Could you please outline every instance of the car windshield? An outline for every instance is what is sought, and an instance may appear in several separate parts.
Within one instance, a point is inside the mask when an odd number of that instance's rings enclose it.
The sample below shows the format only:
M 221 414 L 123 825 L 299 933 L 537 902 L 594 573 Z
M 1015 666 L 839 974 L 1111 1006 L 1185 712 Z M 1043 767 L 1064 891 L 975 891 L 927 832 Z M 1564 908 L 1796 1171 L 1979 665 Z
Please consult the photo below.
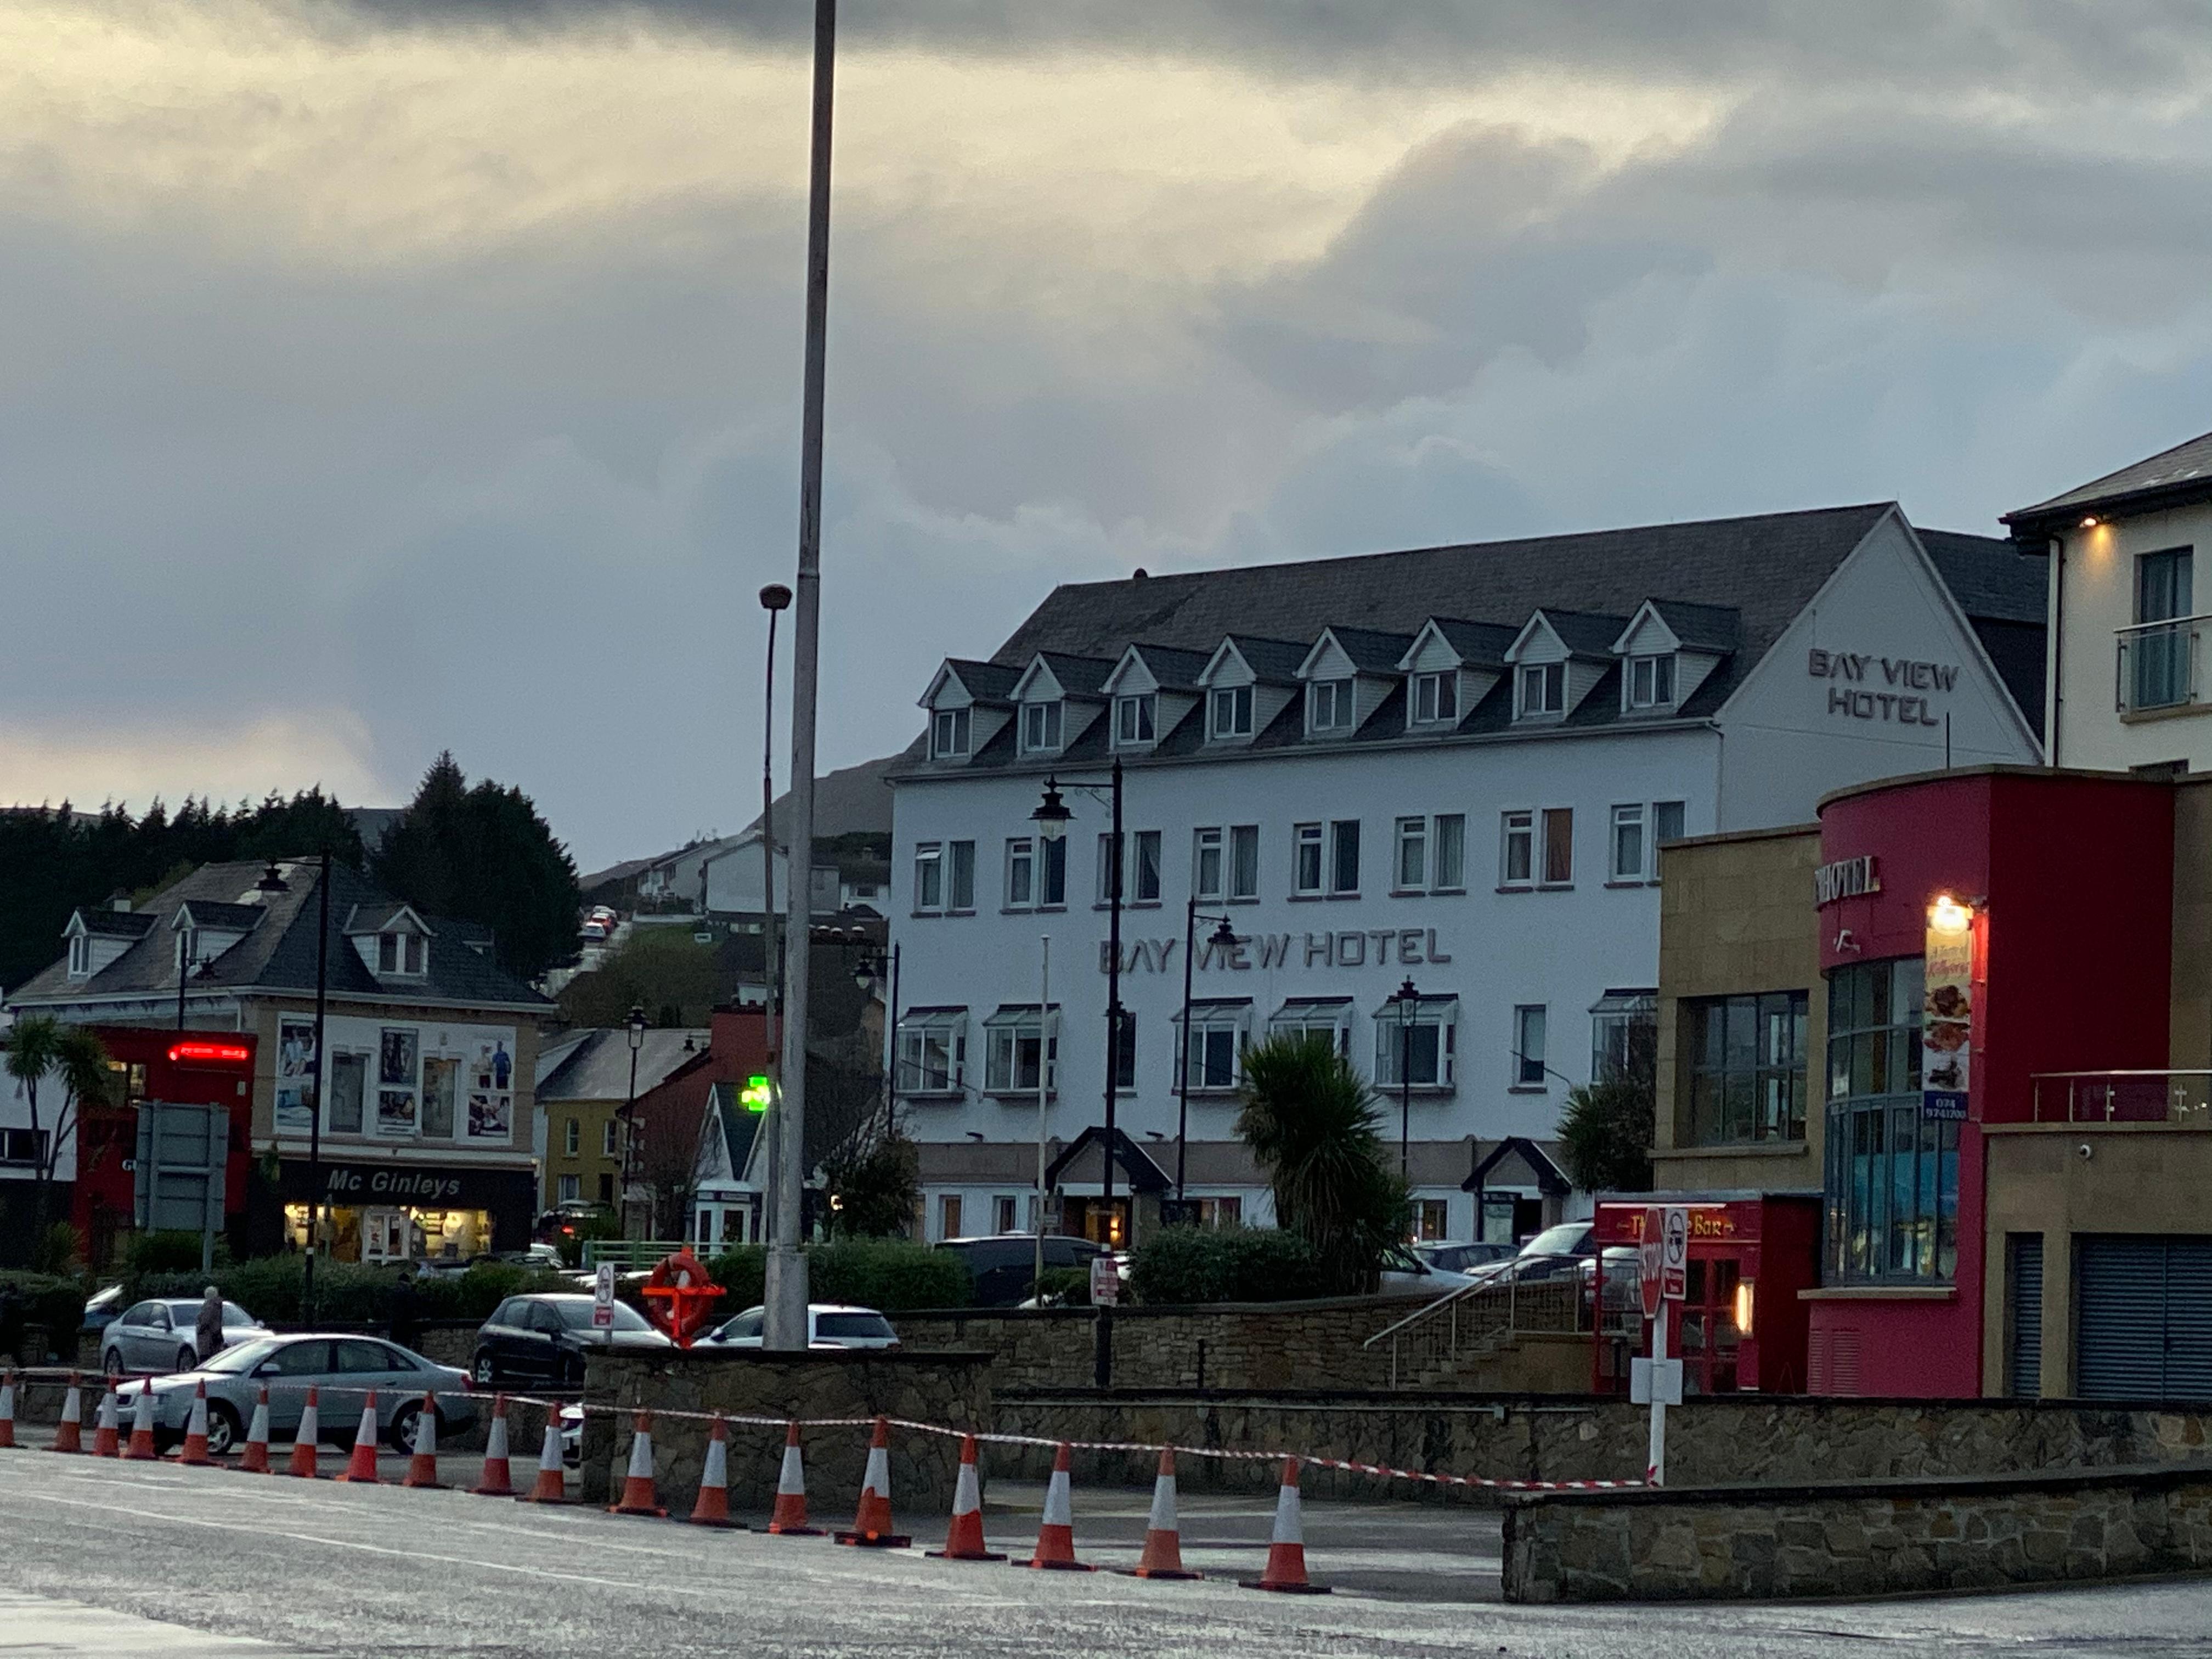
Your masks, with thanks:
M 586 1297 L 552 1303 L 563 1326 L 571 1330 L 592 1329 L 593 1303 Z M 625 1332 L 647 1331 L 654 1328 L 632 1308 L 618 1301 L 613 1304 L 613 1330 Z
M 895 1339 L 896 1334 L 889 1322 L 880 1314 L 866 1311 L 855 1312 L 823 1313 L 817 1316 L 816 1334 L 818 1339 Z
M 275 1339 L 261 1339 L 226 1349 L 204 1364 L 200 1369 L 207 1371 L 223 1374 L 246 1374 L 271 1354 L 279 1345 Z
M 1520 1254 L 1525 1256 L 1566 1255 L 1579 1254 L 1591 1228 L 1588 1222 L 1571 1222 L 1559 1224 L 1538 1233 L 1522 1246 Z

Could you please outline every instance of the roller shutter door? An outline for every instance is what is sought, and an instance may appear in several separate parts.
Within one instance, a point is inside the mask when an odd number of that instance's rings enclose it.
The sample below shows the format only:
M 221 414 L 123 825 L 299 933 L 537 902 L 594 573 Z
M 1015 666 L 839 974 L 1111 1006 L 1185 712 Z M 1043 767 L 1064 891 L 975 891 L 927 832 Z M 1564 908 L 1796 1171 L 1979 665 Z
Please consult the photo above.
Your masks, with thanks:
M 2212 1400 L 2212 1237 L 2083 1237 L 2078 1259 L 2076 1356 L 2078 1393 L 2082 1398 Z

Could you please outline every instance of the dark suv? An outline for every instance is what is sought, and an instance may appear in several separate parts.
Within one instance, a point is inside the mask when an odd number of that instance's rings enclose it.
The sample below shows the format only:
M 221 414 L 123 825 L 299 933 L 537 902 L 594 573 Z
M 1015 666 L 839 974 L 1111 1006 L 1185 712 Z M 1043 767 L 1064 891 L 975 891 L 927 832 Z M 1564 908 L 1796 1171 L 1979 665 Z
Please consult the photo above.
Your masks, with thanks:
M 479 1330 L 471 1369 L 472 1381 L 483 1387 L 524 1381 L 574 1387 L 582 1382 L 586 1353 L 594 1347 L 671 1347 L 672 1342 L 626 1304 L 615 1303 L 611 1330 L 601 1330 L 592 1324 L 593 1297 L 583 1294 L 536 1294 L 512 1297 L 501 1304 Z
M 978 1307 L 1014 1307 L 1027 1300 L 1035 1273 L 1037 1239 L 1035 1234 L 1008 1234 L 942 1241 L 936 1248 L 958 1255 L 968 1265 L 973 1279 L 969 1305 Z M 1066 1236 L 1047 1235 L 1043 1240 L 1045 1268 L 1088 1268 L 1092 1259 L 1103 1252 L 1103 1247 L 1089 1240 Z

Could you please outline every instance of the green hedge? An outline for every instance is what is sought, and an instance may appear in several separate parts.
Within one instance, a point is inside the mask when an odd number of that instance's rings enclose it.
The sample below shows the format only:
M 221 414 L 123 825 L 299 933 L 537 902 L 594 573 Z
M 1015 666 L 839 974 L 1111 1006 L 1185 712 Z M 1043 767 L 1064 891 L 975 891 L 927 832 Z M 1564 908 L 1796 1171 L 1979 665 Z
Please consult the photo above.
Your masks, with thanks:
M 1267 1302 L 1313 1297 L 1326 1294 L 1323 1269 L 1309 1243 L 1298 1235 L 1274 1229 L 1232 1229 L 1215 1231 L 1179 1226 L 1163 1230 L 1138 1248 L 1132 1259 L 1129 1285 L 1139 1302 L 1154 1305 L 1191 1305 L 1227 1302 Z
M 130 1301 L 149 1297 L 197 1297 L 211 1280 L 223 1294 L 259 1321 L 294 1326 L 301 1321 L 302 1260 L 287 1255 L 218 1267 L 210 1275 L 197 1272 L 134 1274 L 126 1279 L 125 1296 Z M 575 1283 L 556 1273 L 534 1272 L 512 1263 L 482 1263 L 459 1275 L 416 1274 L 415 1316 L 421 1320 L 483 1319 L 504 1297 L 526 1291 L 575 1292 Z M 325 1261 L 318 1263 L 316 1277 L 317 1323 L 338 1326 L 376 1326 L 390 1321 L 392 1293 L 403 1271 L 397 1267 Z
M 815 1303 L 841 1303 L 870 1307 L 885 1312 L 964 1306 L 972 1291 L 969 1268 L 956 1255 L 905 1240 L 848 1239 L 808 1246 L 809 1296 Z M 728 1293 L 716 1311 L 732 1316 L 763 1302 L 765 1248 L 746 1245 L 714 1257 L 707 1264 L 713 1277 Z
M 82 1328 L 84 1305 L 93 1288 L 88 1281 L 81 1278 L 13 1271 L 0 1273 L 0 1285 L 11 1289 L 23 1300 L 22 1317 L 27 1324 L 45 1327 L 51 1344 L 66 1363 L 74 1363 L 76 1334 Z M 25 1363 L 44 1363 L 45 1354 L 18 1357 Z

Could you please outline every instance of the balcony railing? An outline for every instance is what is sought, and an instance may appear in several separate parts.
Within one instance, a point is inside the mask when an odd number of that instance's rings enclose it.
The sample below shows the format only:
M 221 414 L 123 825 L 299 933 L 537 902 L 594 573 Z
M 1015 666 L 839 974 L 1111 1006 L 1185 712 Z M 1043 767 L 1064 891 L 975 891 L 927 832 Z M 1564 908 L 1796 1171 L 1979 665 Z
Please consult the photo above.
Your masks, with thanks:
M 2035 1121 L 2081 1125 L 2112 1124 L 2162 1125 L 2212 1130 L 2212 1071 L 2118 1070 L 2038 1074 L 2033 1078 Z
M 2122 713 L 2144 712 L 2187 706 L 2197 700 L 2198 642 L 2201 625 L 2212 617 L 2197 616 L 2141 623 L 2116 630 L 2116 708 Z

